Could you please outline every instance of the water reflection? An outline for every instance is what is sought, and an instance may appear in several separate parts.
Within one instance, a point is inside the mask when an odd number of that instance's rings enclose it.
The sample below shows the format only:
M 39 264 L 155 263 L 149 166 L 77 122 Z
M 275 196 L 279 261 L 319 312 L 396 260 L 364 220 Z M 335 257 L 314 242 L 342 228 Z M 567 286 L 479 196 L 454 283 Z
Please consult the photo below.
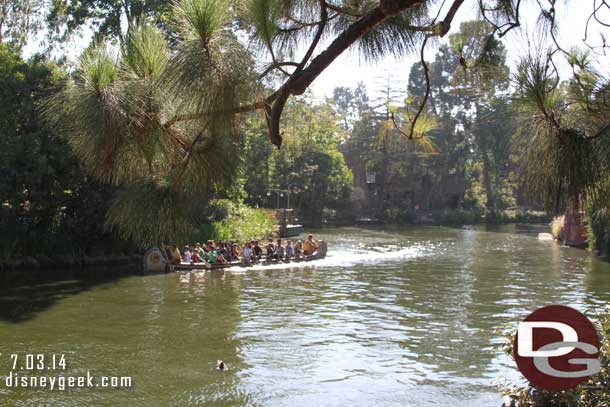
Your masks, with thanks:
M 518 380 L 512 361 L 493 348 L 499 339 L 495 327 L 515 323 L 535 308 L 557 302 L 588 311 L 610 300 L 610 265 L 593 258 L 587 252 L 563 248 L 549 242 L 538 242 L 535 229 L 510 227 L 470 228 L 434 228 L 371 230 L 348 228 L 318 231 L 317 235 L 330 242 L 331 251 L 327 260 L 285 268 L 261 268 L 126 278 L 109 281 L 57 296 L 54 302 L 23 319 L 0 323 L 0 335 L 8 340 L 0 352 L 20 350 L 69 353 L 74 366 L 111 374 L 134 375 L 135 388 L 117 392 L 81 391 L 67 395 L 22 390 L 9 393 L 7 400 L 21 400 L 21 405 L 36 406 L 43 396 L 62 405 L 227 406 L 397 405 L 404 406 L 450 405 L 475 406 L 499 405 L 499 394 L 490 382 L 502 375 Z M 214 370 L 216 359 L 224 359 L 231 368 L 227 373 Z M 0 300 L 12 305 L 8 294 Z M 44 292 L 44 286 L 29 290 Z M 17 291 L 5 288 L 4 294 Z

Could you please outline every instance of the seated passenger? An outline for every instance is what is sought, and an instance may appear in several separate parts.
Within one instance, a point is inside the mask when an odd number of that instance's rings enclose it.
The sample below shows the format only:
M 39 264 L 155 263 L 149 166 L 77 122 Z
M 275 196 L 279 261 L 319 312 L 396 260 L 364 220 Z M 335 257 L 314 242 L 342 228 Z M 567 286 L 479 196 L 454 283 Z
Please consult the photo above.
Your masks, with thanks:
M 313 235 L 310 234 L 303 244 L 303 254 L 307 256 L 312 254 L 318 249 L 319 245 L 313 238 Z
M 203 261 L 200 255 L 200 249 L 199 249 L 196 247 L 193 252 L 192 257 L 192 262 L 195 263 L 199 263 Z
M 223 253 L 217 252 L 217 256 L 216 261 L 218 264 L 227 264 L 229 263 L 228 259 L 222 254 Z
M 207 251 L 216 251 L 216 247 L 215 242 L 214 240 L 208 240 L 207 245 Z
M 187 263 L 191 263 L 192 261 L 192 254 L 189 246 L 187 244 L 184 248 L 184 255 L 182 260 Z
M 212 265 L 217 263 L 217 256 L 218 256 L 216 251 L 208 251 L 207 255 L 207 259 L 210 264 Z
M 172 245 L 171 248 L 171 254 L 170 263 L 173 265 L 180 265 L 182 259 L 181 256 L 180 252 L 176 245 Z
M 244 246 L 243 253 L 242 262 L 245 264 L 250 264 L 254 262 L 255 260 L 250 241 Z
M 266 256 L 269 261 L 275 257 L 275 246 L 272 239 L 269 239 L 269 241 L 266 247 Z
M 283 247 L 281 239 L 277 239 L 276 249 L 275 254 L 275 258 L 278 260 L 283 260 L 285 253 L 284 247 Z
M 302 242 L 299 240 L 296 241 L 294 248 L 294 254 L 295 258 L 299 258 L 302 257 L 303 253 L 303 251 Z
M 230 261 L 238 261 L 242 254 L 241 252 L 241 248 L 239 246 L 237 242 L 233 242 L 231 246 L 231 252 L 229 258 Z
M 253 248 L 253 253 L 255 257 L 257 260 L 261 258 L 262 257 L 262 253 L 263 251 L 259 244 L 258 240 L 255 240 L 251 243 L 253 243 L 252 250 Z
M 220 241 L 218 250 L 219 254 L 221 254 L 227 259 L 229 258 L 229 254 L 230 254 L 228 246 L 225 239 L 224 241 L 224 239 Z
M 285 256 L 286 260 L 287 260 L 291 259 L 294 255 L 294 248 L 292 245 L 292 244 L 291 240 L 287 240 L 285 248 Z
M 200 244 L 202 243 L 196 243 L 195 245 L 195 249 L 198 249 L 200 257 L 202 257 L 204 256 L 206 251 L 207 251 L 205 247 Z

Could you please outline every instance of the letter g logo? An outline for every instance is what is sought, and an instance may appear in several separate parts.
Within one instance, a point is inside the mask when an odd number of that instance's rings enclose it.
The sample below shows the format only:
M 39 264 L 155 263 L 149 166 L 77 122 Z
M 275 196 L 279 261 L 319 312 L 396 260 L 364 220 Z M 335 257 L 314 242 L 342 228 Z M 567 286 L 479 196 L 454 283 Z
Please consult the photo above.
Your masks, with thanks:
M 598 359 L 599 347 L 599 340 L 593 324 L 581 312 L 569 307 L 555 305 L 542 308 L 532 313 L 519 325 L 514 344 L 514 356 L 520 370 L 533 385 L 549 390 L 565 390 L 575 387 L 590 376 L 600 372 L 600 364 Z

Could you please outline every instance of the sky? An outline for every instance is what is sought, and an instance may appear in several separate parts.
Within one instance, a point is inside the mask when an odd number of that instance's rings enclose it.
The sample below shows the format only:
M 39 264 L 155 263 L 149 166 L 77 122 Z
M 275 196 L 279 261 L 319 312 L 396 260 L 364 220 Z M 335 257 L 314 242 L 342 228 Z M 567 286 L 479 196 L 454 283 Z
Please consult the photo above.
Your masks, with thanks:
M 316 79 L 310 88 L 314 99 L 321 100 L 332 95 L 334 87 L 356 87 L 359 82 L 364 82 L 368 93 L 373 98 L 379 94 L 385 83 L 389 80 L 395 89 L 405 89 L 412 64 L 419 60 L 419 56 L 407 56 L 399 59 L 389 56 L 375 63 L 363 61 L 355 51 L 349 49 L 340 56 Z M 573 0 L 571 1 L 560 1 L 556 7 L 560 30 L 558 39 L 564 49 L 569 49 L 574 46 L 584 47 L 583 41 L 586 23 L 593 9 L 594 0 Z M 532 36 L 534 23 L 539 13 L 539 7 L 532 2 L 524 1 L 521 12 L 522 27 L 512 30 L 503 40 L 508 52 L 508 62 L 513 70 L 520 56 L 527 51 L 527 38 Z M 459 32 L 459 23 L 477 18 L 478 1 L 468 0 L 459 10 L 448 34 Z M 85 30 L 82 37 L 74 37 L 66 48 L 68 59 L 74 61 L 88 43 L 92 34 L 91 30 Z M 32 39 L 24 51 L 26 57 L 37 51 L 40 39 Z M 599 43 L 600 25 L 592 24 L 589 34 L 593 41 Z M 426 61 L 434 60 L 436 46 L 430 44 L 426 51 Z M 600 58 L 597 65 L 606 71 L 610 65 L 610 56 Z M 568 68 L 565 63 L 558 66 L 562 75 L 568 75 Z M 322 44 L 318 48 L 319 53 L 327 44 Z M 445 10 L 441 10 L 441 19 L 445 14 Z M 451 2 L 445 2 L 446 9 Z M 610 15 L 606 15 L 607 18 L 610 22 Z
M 389 79 L 398 88 L 406 88 L 409 74 L 412 64 L 419 61 L 419 56 L 411 56 L 397 60 L 393 57 L 388 57 L 376 63 L 368 63 L 360 60 L 358 55 L 352 51 L 342 55 L 325 71 L 320 75 L 312 85 L 312 89 L 315 98 L 331 97 L 334 88 L 339 86 L 354 87 L 363 80 L 370 95 L 375 93 L 375 87 L 381 87 Z M 593 0 L 575 0 L 577 1 L 561 2 L 557 7 L 557 14 L 559 18 L 559 42 L 564 49 L 569 49 L 574 46 L 584 47 L 583 41 L 586 23 L 593 9 Z M 510 32 L 503 40 L 508 52 L 507 61 L 512 70 L 517 65 L 519 58 L 527 49 L 527 33 L 532 33 L 535 20 L 538 16 L 538 8 L 530 2 L 524 2 L 522 13 L 522 20 L 523 26 Z M 470 1 L 464 4 L 457 14 L 448 35 L 458 32 L 460 23 L 477 18 L 477 2 Z M 591 39 L 599 39 L 599 26 L 591 26 L 589 33 Z M 610 56 L 599 58 L 598 67 L 610 67 Z M 433 60 L 435 55 L 435 47 L 429 46 L 426 51 L 426 61 Z M 566 76 L 568 68 L 566 64 L 561 64 L 559 68 L 562 74 Z

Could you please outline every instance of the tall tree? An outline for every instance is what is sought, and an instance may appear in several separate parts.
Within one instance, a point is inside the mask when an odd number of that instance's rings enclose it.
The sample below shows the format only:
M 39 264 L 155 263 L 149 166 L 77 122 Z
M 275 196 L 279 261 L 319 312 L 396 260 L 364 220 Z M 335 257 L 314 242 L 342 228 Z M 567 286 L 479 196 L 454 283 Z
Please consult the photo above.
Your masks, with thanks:
M 142 22 L 133 26 L 121 42 L 122 51 L 118 60 L 101 47 L 87 52 L 81 59 L 76 80 L 54 101 L 49 116 L 68 137 L 80 157 L 99 179 L 130 188 L 110 211 L 110 223 L 119 227 L 125 235 L 149 242 L 163 238 L 169 228 L 175 233 L 188 231 L 188 208 L 180 204 L 225 182 L 233 170 L 225 157 L 233 155 L 239 115 L 259 110 L 265 116 L 270 141 L 279 148 L 282 144 L 282 114 L 291 96 L 302 95 L 319 75 L 352 45 L 365 57 L 374 60 L 387 55 L 401 56 L 411 52 L 420 52 L 425 83 L 429 85 L 429 71 L 424 55 L 429 38 L 446 36 L 457 13 L 466 1 L 455 0 L 443 9 L 444 2 L 421 0 L 338 1 L 250 0 L 179 0 L 170 7 L 173 41 L 168 45 L 159 30 Z M 492 27 L 490 35 L 502 36 L 519 25 L 520 0 L 485 0 L 476 2 L 483 16 Z M 431 90 L 427 85 L 419 107 L 406 108 L 403 122 L 395 127 L 405 139 L 425 138 L 427 128 L 424 111 Z M 548 4 L 540 2 L 542 20 L 555 29 L 555 0 L 549 0 Z M 247 49 L 239 39 L 246 35 L 250 40 Z M 124 9 L 129 21 L 135 11 Z M 158 199 L 143 199 L 145 191 Z M 151 225 L 151 215 L 160 222 Z
M 0 258 L 46 254 L 102 253 L 122 249 L 121 243 L 106 233 L 103 227 L 104 219 L 113 191 L 111 187 L 100 185 L 84 175 L 82 168 L 65 141 L 59 138 L 43 123 L 39 109 L 45 98 L 59 90 L 66 76 L 56 65 L 39 56 L 23 61 L 17 52 L 4 44 L 0 44 L 0 138 L 0 245 Z
M 0 0 L 0 42 L 10 43 L 14 47 L 19 50 L 26 44 L 30 36 L 36 33 L 41 27 L 43 16 L 43 10 L 46 5 L 45 1 L 25 0 Z
M 265 118 L 258 116 L 251 116 L 245 129 L 244 142 L 245 187 L 248 194 L 247 202 L 253 205 L 265 205 L 274 209 L 278 198 L 282 207 L 288 204 L 287 191 L 279 198 L 273 190 L 290 191 L 290 207 L 298 209 L 301 217 L 311 222 L 321 222 L 324 218 L 324 210 L 346 209 L 349 205 L 348 201 L 352 186 L 352 174 L 346 165 L 343 155 L 338 149 L 343 137 L 341 120 L 337 120 L 331 107 L 328 103 L 313 104 L 305 99 L 297 99 L 288 103 L 285 117 L 285 146 L 281 150 L 273 149 L 267 141 Z
M 130 24 L 136 24 L 148 21 L 152 21 L 164 26 L 168 23 L 166 13 L 169 9 L 171 1 L 163 0 L 53 0 L 46 17 L 50 32 L 61 41 L 85 25 L 90 25 L 95 31 L 98 39 L 122 39 Z
M 492 27 L 483 20 L 461 23 L 460 32 L 450 37 L 450 44 L 459 57 L 460 65 L 452 76 L 452 90 L 458 97 L 454 106 L 460 106 L 458 117 L 482 163 L 482 174 L 486 197 L 485 207 L 493 210 L 497 205 L 494 180 L 499 174 L 493 174 L 495 165 L 494 158 L 498 157 L 498 151 L 506 147 L 512 136 L 507 122 L 511 116 L 506 116 L 507 110 L 502 105 L 508 105 L 509 69 L 506 63 L 506 52 L 504 46 L 492 36 Z
M 581 244 L 584 239 L 580 212 L 582 202 L 594 197 L 604 185 L 603 181 L 609 172 L 610 130 L 607 113 L 610 109 L 610 79 L 596 71 L 592 65 L 589 52 L 575 49 L 564 53 L 572 70 L 572 78 L 566 83 L 561 82 L 553 60 L 553 53 L 538 48 L 520 61 L 516 77 L 518 85 L 518 102 L 525 119 L 522 130 L 528 140 L 527 171 L 528 184 L 533 192 L 543 197 L 548 208 L 566 208 L 566 227 L 564 238 L 567 244 Z

